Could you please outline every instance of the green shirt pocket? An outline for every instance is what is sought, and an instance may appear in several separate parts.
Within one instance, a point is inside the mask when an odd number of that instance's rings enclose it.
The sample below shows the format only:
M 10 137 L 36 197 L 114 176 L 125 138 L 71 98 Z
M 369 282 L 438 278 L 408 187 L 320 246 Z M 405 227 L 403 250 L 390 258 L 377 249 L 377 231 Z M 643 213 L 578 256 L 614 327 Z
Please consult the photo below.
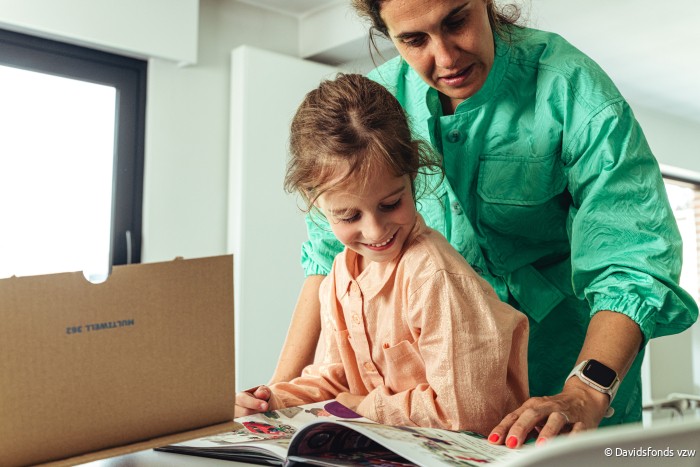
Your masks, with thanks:
M 481 155 L 477 191 L 482 200 L 490 203 L 520 205 L 526 206 L 542 204 L 563 191 L 566 185 L 566 181 L 563 171 L 563 167 L 557 153 L 544 156 L 483 155 Z

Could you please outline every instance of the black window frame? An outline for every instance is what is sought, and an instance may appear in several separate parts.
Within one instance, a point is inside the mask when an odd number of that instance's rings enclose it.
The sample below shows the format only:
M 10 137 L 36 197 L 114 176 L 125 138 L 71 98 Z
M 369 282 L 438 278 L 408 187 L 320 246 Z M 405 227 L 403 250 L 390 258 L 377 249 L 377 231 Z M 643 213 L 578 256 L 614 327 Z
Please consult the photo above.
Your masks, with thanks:
M 0 65 L 22 69 L 109 86 L 116 88 L 115 142 L 113 167 L 112 202 L 112 227 L 110 243 L 110 254 L 111 266 L 141 262 L 142 232 L 143 191 L 147 62 L 142 60 L 16 32 L 0 29 Z

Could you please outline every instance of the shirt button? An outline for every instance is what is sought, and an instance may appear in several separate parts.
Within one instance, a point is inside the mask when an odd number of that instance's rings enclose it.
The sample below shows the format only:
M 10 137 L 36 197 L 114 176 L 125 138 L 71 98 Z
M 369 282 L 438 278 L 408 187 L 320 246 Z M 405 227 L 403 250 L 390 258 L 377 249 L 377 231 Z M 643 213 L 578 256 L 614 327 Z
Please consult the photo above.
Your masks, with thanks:
M 357 324 L 361 323 L 360 322 L 360 318 L 359 315 L 355 314 L 353 314 L 352 317 L 353 322 Z
M 454 129 L 450 131 L 449 131 L 447 135 L 447 137 L 448 141 L 452 143 L 456 143 L 460 140 L 461 136 L 460 130 Z
M 462 213 L 462 209 L 458 201 L 456 201 L 452 203 L 451 208 L 453 213 L 458 215 Z
M 480 267 L 476 266 L 472 266 L 473 270 L 479 275 L 480 275 L 484 272 L 483 271 Z
M 374 370 L 373 369 L 373 364 L 370 362 L 365 362 L 363 366 L 364 366 L 365 370 L 370 371 Z

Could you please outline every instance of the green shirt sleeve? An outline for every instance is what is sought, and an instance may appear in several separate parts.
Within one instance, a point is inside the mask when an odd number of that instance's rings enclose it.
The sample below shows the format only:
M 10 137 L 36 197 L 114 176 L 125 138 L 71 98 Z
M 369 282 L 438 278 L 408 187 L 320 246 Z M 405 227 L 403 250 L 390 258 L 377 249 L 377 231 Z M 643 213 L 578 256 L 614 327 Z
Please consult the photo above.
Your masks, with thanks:
M 681 238 L 666 193 L 659 167 L 628 104 L 620 97 L 590 111 L 589 115 L 563 149 L 569 187 L 573 199 L 567 227 L 571 240 L 572 276 L 574 291 L 579 296 L 584 295 L 591 305 L 591 314 L 604 310 L 622 312 L 640 325 L 645 342 L 650 338 L 677 333 L 689 327 L 697 318 L 697 304 L 678 284 L 681 267 L 682 249 Z

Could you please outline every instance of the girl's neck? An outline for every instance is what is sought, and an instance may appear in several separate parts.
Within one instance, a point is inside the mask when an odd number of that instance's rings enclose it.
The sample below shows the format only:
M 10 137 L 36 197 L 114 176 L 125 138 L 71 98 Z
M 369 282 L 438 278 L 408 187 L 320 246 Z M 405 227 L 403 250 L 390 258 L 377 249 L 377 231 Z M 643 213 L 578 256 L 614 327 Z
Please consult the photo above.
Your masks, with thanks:
M 358 254 L 357 256 L 356 263 L 356 277 L 360 275 L 365 269 L 367 265 L 367 263 L 364 257 L 364 256 Z

